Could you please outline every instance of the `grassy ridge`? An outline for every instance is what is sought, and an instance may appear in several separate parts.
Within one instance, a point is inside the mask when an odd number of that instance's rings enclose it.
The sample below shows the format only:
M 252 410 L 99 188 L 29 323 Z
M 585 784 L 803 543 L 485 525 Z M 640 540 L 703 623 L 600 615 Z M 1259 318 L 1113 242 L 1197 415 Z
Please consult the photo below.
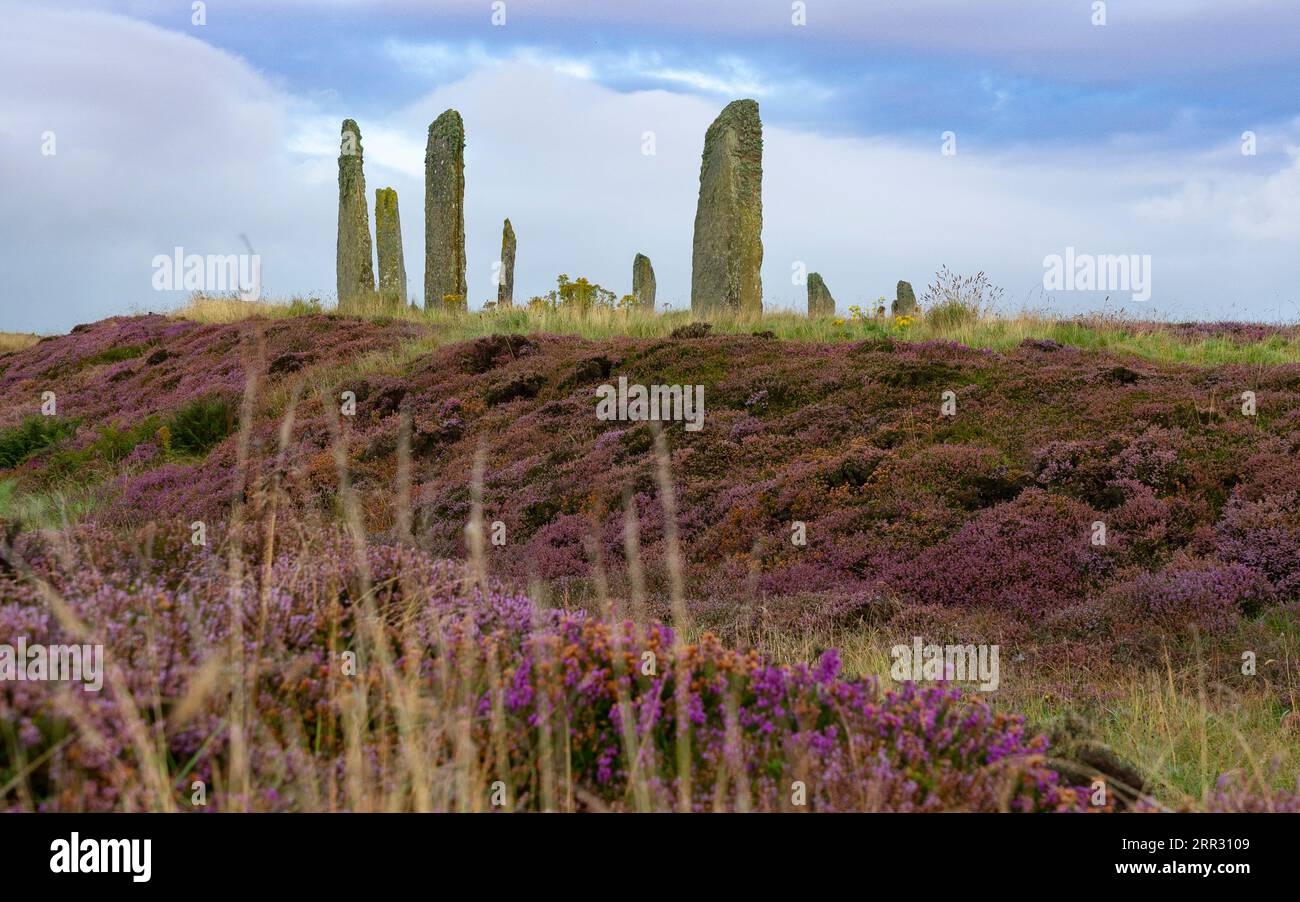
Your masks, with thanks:
M 522 307 L 479 312 L 431 311 L 408 307 L 398 311 L 376 310 L 368 318 L 397 319 L 428 326 L 445 343 L 498 334 L 534 334 L 573 335 L 595 340 L 623 337 L 660 338 L 689 323 L 702 320 L 711 323 L 713 334 L 747 334 L 770 331 L 780 340 L 819 342 L 848 342 L 889 337 L 910 341 L 953 341 L 972 347 L 1006 352 L 1029 338 L 1154 361 L 1210 367 L 1234 364 L 1261 366 L 1300 363 L 1300 328 L 1220 324 L 1177 324 L 1098 316 L 1069 319 L 1026 313 L 1012 316 L 982 315 L 965 318 L 926 319 L 923 315 L 907 324 L 893 318 L 809 317 L 786 311 L 767 313 L 760 318 L 719 315 L 700 316 L 684 310 L 659 313 L 601 308 L 582 312 L 566 309 L 530 309 Z M 277 318 L 323 312 L 318 304 L 296 300 L 285 302 L 246 302 L 234 299 L 196 297 L 175 315 L 205 323 L 231 323 L 254 317 Z

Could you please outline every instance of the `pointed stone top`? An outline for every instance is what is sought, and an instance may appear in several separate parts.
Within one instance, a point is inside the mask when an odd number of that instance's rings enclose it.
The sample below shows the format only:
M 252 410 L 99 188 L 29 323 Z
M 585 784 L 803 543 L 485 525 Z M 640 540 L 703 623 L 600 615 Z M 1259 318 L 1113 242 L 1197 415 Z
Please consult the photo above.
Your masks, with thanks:
M 762 125 L 757 101 L 749 99 L 732 101 L 719 114 L 706 131 L 705 141 L 706 151 L 711 145 L 716 145 L 726 132 L 736 132 L 742 152 L 761 156 L 761 145 Z
M 641 264 L 642 262 L 646 263 L 650 262 L 649 258 L 645 255 L 641 253 L 637 253 L 634 258 L 634 265 Z
M 728 104 L 724 109 L 720 115 L 738 115 L 757 116 L 759 112 L 759 105 L 757 101 L 752 99 L 738 99 Z
M 389 187 L 375 189 L 375 206 L 377 214 L 380 209 L 391 210 L 396 210 L 397 204 L 397 193 L 394 188 Z
M 361 135 L 359 127 L 354 119 L 346 119 L 342 121 L 341 134 L 341 148 L 340 155 L 348 157 L 356 156 L 360 158 L 362 154 Z
M 504 232 L 513 235 L 514 233 L 511 222 L 508 217 L 504 221 L 504 226 L 503 228 Z
M 444 137 L 453 136 L 458 136 L 463 140 L 464 130 L 461 115 L 454 109 L 448 109 L 438 116 L 429 127 L 429 134 L 431 138 L 436 135 Z
M 733 125 L 745 127 L 761 127 L 758 102 L 751 99 L 742 99 L 731 102 L 725 107 L 714 121 L 713 126 L 718 127 Z

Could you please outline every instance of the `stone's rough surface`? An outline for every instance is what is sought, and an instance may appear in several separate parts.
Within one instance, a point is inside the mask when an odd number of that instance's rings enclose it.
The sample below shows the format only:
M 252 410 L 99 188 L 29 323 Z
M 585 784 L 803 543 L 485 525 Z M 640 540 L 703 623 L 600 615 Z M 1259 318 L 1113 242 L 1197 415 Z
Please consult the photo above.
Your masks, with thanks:
M 808 313 L 809 317 L 832 316 L 836 313 L 835 301 L 820 274 L 816 273 L 810 273 L 807 278 L 807 293 Z
M 384 307 L 400 309 L 407 303 L 407 278 L 405 269 L 397 193 L 391 188 L 376 189 L 375 212 L 376 246 L 378 261 L 378 281 L 380 298 Z
M 694 312 L 724 311 L 758 315 L 762 310 L 761 268 L 763 253 L 761 234 L 762 131 L 758 104 L 752 100 L 741 100 L 730 103 L 707 130 L 700 173 L 700 188 L 694 228 L 691 304 Z
M 339 309 L 342 313 L 354 310 L 374 294 L 375 281 L 363 165 L 363 153 L 359 128 L 354 120 L 348 119 L 342 123 L 340 155 L 338 159 L 339 175 L 339 199 L 336 253 L 336 289 Z
M 516 251 L 516 237 L 509 219 L 504 220 L 497 302 L 498 307 L 509 307 L 513 305 L 513 280 Z
M 429 126 L 425 164 L 425 257 L 424 303 L 427 309 L 465 307 L 467 294 L 464 222 L 464 129 L 460 113 L 449 108 Z
M 909 282 L 900 280 L 897 285 L 896 298 L 893 302 L 891 311 L 894 316 L 914 315 L 916 307 L 916 301 L 912 286 Z
M 656 282 L 653 268 L 650 259 L 645 255 L 638 253 L 634 258 L 632 282 L 633 286 L 632 292 L 637 301 L 637 308 L 653 313 L 656 303 Z

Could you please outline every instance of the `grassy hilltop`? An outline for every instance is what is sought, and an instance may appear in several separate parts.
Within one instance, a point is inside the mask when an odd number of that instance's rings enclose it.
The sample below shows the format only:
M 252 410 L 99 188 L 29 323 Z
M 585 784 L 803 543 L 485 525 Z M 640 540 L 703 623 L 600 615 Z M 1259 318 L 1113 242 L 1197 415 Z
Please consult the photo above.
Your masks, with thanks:
M 120 682 L 103 702 L 79 714 L 28 687 L 12 699 L 17 724 L 0 740 L 0 805 L 183 807 L 187 782 L 201 773 L 228 807 L 484 807 L 498 778 L 516 807 L 671 807 L 789 807 L 787 783 L 814 772 L 813 808 L 1086 808 L 1091 777 L 1144 785 L 1145 806 L 1264 809 L 1297 806 L 1300 680 L 1300 329 L 1249 324 L 1178 324 L 945 313 L 911 318 L 712 317 L 605 310 L 336 316 L 302 302 L 278 305 L 201 298 L 175 316 L 116 317 L 0 354 L 0 520 L 7 532 L 0 615 L 18 633 L 70 635 L 81 620 L 120 659 Z M 1002 686 L 993 694 L 891 686 L 889 649 L 920 634 L 927 642 L 999 644 Z M 705 429 L 597 420 L 594 389 L 621 376 L 643 384 L 704 385 Z M 344 649 L 372 663 L 359 686 L 336 673 Z M 948 720 L 970 731 L 951 746 L 932 729 Z M 95 749 L 71 741 L 71 724 L 103 740 Z M 883 757 L 874 777 L 862 776 L 862 755 Z M 57 414 L 41 416 L 42 392 L 55 392 Z M 679 653 L 693 680 L 671 679 Z M 640 672 L 647 649 L 662 671 Z

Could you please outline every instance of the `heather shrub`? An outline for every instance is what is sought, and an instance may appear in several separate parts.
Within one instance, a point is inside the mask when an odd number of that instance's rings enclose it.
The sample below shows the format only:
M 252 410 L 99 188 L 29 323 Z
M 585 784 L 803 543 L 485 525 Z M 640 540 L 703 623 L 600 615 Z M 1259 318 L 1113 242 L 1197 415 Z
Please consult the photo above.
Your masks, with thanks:
M 1110 463 L 1117 478 L 1137 481 L 1158 490 L 1169 490 L 1178 476 L 1178 455 L 1177 450 L 1182 438 L 1182 430 L 1153 427 L 1128 441 Z
M 358 558 L 340 536 L 308 532 L 313 545 L 281 552 L 261 567 L 251 560 L 237 577 L 223 554 L 188 546 L 175 529 L 155 536 L 148 558 L 107 532 L 79 536 L 84 552 L 71 568 L 46 541 L 25 536 L 19 551 L 106 647 L 109 667 L 122 681 L 112 692 L 63 696 L 52 683 L 9 682 L 0 687 L 0 708 L 15 725 L 25 760 L 38 761 L 31 782 L 47 810 L 138 807 L 148 787 L 131 775 L 151 766 L 131 736 L 130 704 L 172 763 L 162 807 L 176 807 L 194 778 L 225 787 L 231 710 L 219 691 L 190 696 L 204 663 L 240 629 L 244 673 L 233 675 L 256 701 L 248 797 L 217 790 L 211 804 L 219 808 L 293 809 L 307 804 L 305 781 L 322 780 L 310 791 L 343 796 L 350 807 L 364 804 L 348 781 L 361 776 L 398 794 L 400 808 L 434 801 L 410 796 L 412 785 L 441 787 L 435 807 L 488 808 L 487 793 L 471 788 L 499 780 L 508 787 L 509 807 L 537 809 L 557 804 L 547 781 L 557 779 L 555 742 L 564 745 L 566 771 L 586 806 L 672 808 L 687 777 L 674 751 L 680 730 L 690 735 L 689 784 L 695 808 L 785 809 L 795 780 L 805 781 L 811 810 L 1062 810 L 1079 808 L 1082 798 L 1044 766 L 1045 740 L 1026 731 L 1023 722 L 945 686 L 882 691 L 873 680 L 845 677 L 833 650 L 812 666 L 777 666 L 754 651 L 725 650 L 711 635 L 678 648 L 671 629 L 655 624 L 611 623 L 576 612 L 546 611 L 498 584 L 479 590 L 465 568 L 401 546 L 371 546 Z M 0 623 L 6 633 L 45 643 L 68 640 L 33 581 L 0 574 Z M 359 692 L 373 713 L 360 737 L 342 725 Z M 393 680 L 422 696 L 418 722 L 401 706 Z M 72 709 L 82 729 L 97 737 L 60 747 Z M 339 655 L 348 649 L 364 664 L 352 680 L 338 676 Z M 470 746 L 452 740 L 449 725 L 466 716 Z M 0 774 L 16 768 L 11 746 L 0 746 Z M 412 729 L 421 736 L 417 759 L 393 745 L 412 740 Z M 686 680 L 685 708 L 676 707 L 678 677 Z M 399 670 L 384 671 L 385 654 Z
M 1051 610 L 1082 594 L 1111 568 L 1105 549 L 1092 546 L 1089 540 L 1094 513 L 1074 500 L 1030 487 L 1013 500 L 984 510 L 944 542 L 922 553 L 912 565 L 892 576 L 891 584 L 899 594 L 925 602 L 955 605 L 985 604 L 1019 611 L 1040 612 Z
M 974 511 L 1013 499 L 1025 485 L 1023 474 L 999 449 L 974 445 L 944 443 L 918 451 L 899 471 L 927 492 L 943 498 L 952 506 L 963 510 Z
M 1272 588 L 1259 572 L 1241 564 L 1224 564 L 1216 561 L 1180 557 L 1160 571 L 1142 573 L 1115 589 L 1116 593 L 1127 597 L 1135 604 L 1138 615 L 1148 622 L 1158 624 L 1162 629 L 1175 631 L 1190 627 L 1212 633 L 1227 630 L 1242 616 L 1252 616 L 1274 599 Z
M 1158 497 L 1150 486 L 1134 479 L 1114 479 L 1106 485 L 1109 497 L 1124 499 L 1104 517 L 1108 528 L 1108 541 L 1128 562 L 1157 563 L 1164 552 L 1173 544 L 1183 544 L 1185 537 L 1174 534 L 1177 527 L 1172 521 L 1176 502 Z
M 1066 492 L 1095 506 L 1100 506 L 1105 496 L 1105 486 L 1113 474 L 1108 464 L 1106 442 L 1098 440 L 1075 440 L 1071 441 L 1052 441 L 1033 452 L 1031 459 L 1031 470 L 1037 484 L 1043 487 Z
M 1300 813 L 1300 776 L 1295 779 L 1291 790 L 1276 791 L 1241 771 L 1224 773 L 1217 779 L 1213 790 L 1203 802 L 1202 809 L 1209 812 L 1222 813 Z
M 1266 496 L 1257 501 L 1248 501 L 1236 494 L 1230 499 L 1215 530 L 1219 555 L 1225 560 L 1242 564 L 1261 572 L 1269 579 L 1280 596 L 1294 600 L 1300 593 L 1300 494 L 1292 491 L 1285 494 Z

